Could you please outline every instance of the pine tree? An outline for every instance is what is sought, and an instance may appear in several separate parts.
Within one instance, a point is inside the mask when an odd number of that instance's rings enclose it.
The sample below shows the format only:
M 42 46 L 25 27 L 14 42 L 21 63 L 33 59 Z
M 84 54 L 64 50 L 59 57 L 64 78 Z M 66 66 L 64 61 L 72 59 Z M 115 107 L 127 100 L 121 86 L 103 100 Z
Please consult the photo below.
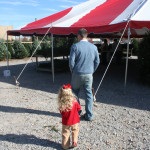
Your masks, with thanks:
M 22 58 L 28 57 L 29 55 L 29 54 L 24 46 L 20 41 L 16 40 L 15 40 L 13 44 L 13 47 L 15 51 L 15 58 L 21 59 Z
M 5 44 L 1 41 L 0 42 L 0 60 L 3 60 L 7 58 L 7 48 Z

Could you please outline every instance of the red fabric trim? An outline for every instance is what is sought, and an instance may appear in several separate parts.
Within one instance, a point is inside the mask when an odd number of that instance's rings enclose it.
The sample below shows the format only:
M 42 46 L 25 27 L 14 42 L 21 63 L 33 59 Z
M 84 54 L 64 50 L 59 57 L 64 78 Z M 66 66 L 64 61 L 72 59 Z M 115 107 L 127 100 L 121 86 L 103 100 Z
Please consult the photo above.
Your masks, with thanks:
M 133 1 L 134 0 L 107 0 L 106 2 L 101 5 L 97 7 L 88 14 L 82 18 L 77 22 L 72 25 L 71 27 L 88 27 L 109 25 L 117 16 L 118 18 L 118 15 L 122 13 Z
M 146 28 L 150 29 L 150 21 L 131 21 L 130 23 L 130 27 L 135 29 L 139 29 Z
M 72 7 L 70 8 L 55 14 L 49 16 L 34 22 L 30 23 L 23 28 L 20 29 L 23 30 L 24 30 L 36 28 L 41 28 L 53 22 L 54 22 L 59 19 L 66 15 L 71 11 Z
M 116 32 L 120 31 L 120 30 L 125 28 L 126 22 L 122 23 L 113 25 L 102 26 L 98 27 L 84 27 L 87 29 L 88 33 L 94 33 L 96 34 L 101 33 L 105 33 Z M 82 27 L 54 27 L 50 29 L 49 33 L 50 33 L 58 35 L 67 35 L 72 34 L 70 33 L 77 34 L 78 32 L 78 30 Z M 40 29 L 24 30 L 8 31 L 8 34 L 11 35 L 15 35 L 15 33 L 19 33 L 23 35 L 31 35 L 35 33 L 38 34 L 45 34 L 47 32 L 48 28 L 42 28 Z
M 108 34 L 113 35 L 113 34 L 118 32 L 122 32 L 125 27 L 127 23 L 128 22 L 125 22 L 116 24 L 112 25 L 109 25 L 97 27 L 86 27 L 88 33 L 101 34 Z M 131 37 L 140 37 L 143 35 L 137 35 L 134 29 L 141 29 L 145 27 L 146 28 L 150 29 L 150 21 L 132 21 L 130 22 L 131 32 Z M 67 28 L 61 27 L 63 28 L 58 27 L 54 27 L 50 30 L 50 34 L 51 33 L 58 35 L 68 35 L 72 33 L 75 34 L 77 34 L 78 30 L 82 27 L 71 27 Z M 42 29 L 25 30 L 17 30 L 7 31 L 8 35 L 33 35 L 33 33 L 40 34 L 45 34 L 48 29 L 49 28 L 40 28 Z

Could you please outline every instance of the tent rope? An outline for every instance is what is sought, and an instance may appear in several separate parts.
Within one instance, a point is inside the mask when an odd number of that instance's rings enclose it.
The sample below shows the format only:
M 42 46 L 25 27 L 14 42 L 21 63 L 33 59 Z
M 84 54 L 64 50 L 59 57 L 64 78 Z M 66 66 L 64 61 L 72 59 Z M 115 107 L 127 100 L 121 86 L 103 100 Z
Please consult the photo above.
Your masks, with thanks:
M 123 36 L 130 21 L 132 16 L 136 13 L 136 12 L 147 0 L 144 1 L 140 3 L 140 4 L 133 12 L 129 17 L 127 23 L 121 36 L 119 41 L 113 54 L 106 69 L 99 84 L 93 97 L 94 98 L 94 102 L 96 106 L 96 95 L 100 87 L 107 72 L 109 67 L 116 52 L 121 40 Z
M 49 27 L 47 31 L 38 45 L 34 51 L 31 56 L 28 60 L 27 62 L 20 73 L 17 78 L 15 77 L 14 76 L 15 80 L 16 86 L 20 85 L 20 83 L 18 81 L 20 77 L 29 63 L 35 53 L 40 45 L 41 45 L 42 42 L 52 27 L 52 23 L 50 27 Z
M 113 59 L 116 52 L 120 43 L 120 41 L 121 41 L 123 36 L 130 21 L 130 19 L 129 19 L 125 27 L 123 32 L 117 45 L 114 52 L 113 53 L 113 54 L 106 69 L 99 84 L 93 97 L 96 99 L 97 98 L 95 98 L 98 91 L 102 83 L 105 76 L 112 61 L 112 59 Z M 96 100 L 95 101 L 96 103 Z

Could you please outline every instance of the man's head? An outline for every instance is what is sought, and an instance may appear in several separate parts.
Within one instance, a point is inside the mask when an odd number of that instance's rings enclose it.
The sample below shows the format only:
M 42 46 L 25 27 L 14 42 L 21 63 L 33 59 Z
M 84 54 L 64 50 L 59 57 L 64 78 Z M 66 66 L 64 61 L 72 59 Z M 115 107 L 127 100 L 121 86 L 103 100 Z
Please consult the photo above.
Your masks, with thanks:
M 84 38 L 88 38 L 87 37 L 88 34 L 86 29 L 83 28 L 79 30 L 78 33 L 78 39 L 80 40 Z

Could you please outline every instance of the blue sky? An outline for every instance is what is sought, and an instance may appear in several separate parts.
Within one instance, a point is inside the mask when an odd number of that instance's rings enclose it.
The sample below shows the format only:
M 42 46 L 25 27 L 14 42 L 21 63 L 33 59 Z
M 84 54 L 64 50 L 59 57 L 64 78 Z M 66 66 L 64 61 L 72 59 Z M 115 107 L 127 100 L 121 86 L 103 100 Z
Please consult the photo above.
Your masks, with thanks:
M 35 21 L 35 18 L 40 19 L 50 15 L 66 9 L 70 7 L 74 6 L 83 2 L 87 1 L 89 0 L 0 0 L 0 26 L 4 26 L 13 25 L 14 29 L 18 29 L 31 22 Z

